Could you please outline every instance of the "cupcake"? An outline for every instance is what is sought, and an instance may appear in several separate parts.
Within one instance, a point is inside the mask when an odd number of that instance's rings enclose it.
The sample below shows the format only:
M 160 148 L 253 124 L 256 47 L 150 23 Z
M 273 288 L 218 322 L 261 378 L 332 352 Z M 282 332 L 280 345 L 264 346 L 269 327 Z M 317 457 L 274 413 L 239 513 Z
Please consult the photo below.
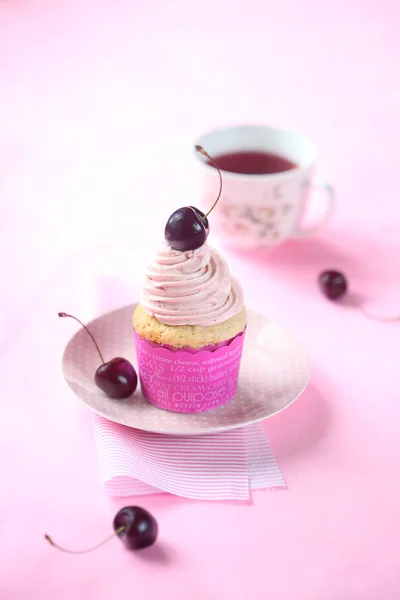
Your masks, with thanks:
M 165 242 L 161 244 L 148 266 L 143 285 L 142 297 L 133 314 L 133 324 L 142 394 L 145 399 L 157 407 L 174 412 L 193 413 L 211 410 L 230 401 L 235 396 L 246 325 L 246 313 L 241 285 L 230 273 L 227 263 L 221 254 L 206 243 L 209 229 L 207 216 L 194 207 L 184 207 L 172 214 L 165 229 Z

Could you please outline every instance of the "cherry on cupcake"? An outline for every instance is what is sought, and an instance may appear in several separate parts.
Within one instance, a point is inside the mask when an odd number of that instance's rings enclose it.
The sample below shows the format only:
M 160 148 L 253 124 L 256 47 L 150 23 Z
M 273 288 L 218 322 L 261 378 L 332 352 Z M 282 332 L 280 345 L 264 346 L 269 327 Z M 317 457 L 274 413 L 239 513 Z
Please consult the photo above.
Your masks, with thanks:
M 194 208 L 187 206 L 176 210 L 169 218 L 165 230 L 165 239 L 171 248 L 182 252 L 192 250 L 199 248 L 206 242 L 207 236 L 205 225 Z
M 200 248 L 206 241 L 209 231 L 209 227 L 208 216 L 214 208 L 219 200 L 222 190 L 222 175 L 216 163 L 206 151 L 200 146 L 196 146 L 196 151 L 204 155 L 216 168 L 219 175 L 220 185 L 218 195 L 210 210 L 205 214 L 197 208 L 192 206 L 187 206 L 177 209 L 168 219 L 165 229 L 165 239 L 167 243 L 172 249 L 184 252 Z
M 49 535 L 45 534 L 45 539 L 54 547 L 61 551 L 71 554 L 84 554 L 92 551 L 100 547 L 109 541 L 115 536 L 118 536 L 129 550 L 138 550 L 146 548 L 152 545 L 156 542 L 158 534 L 158 524 L 156 520 L 146 509 L 135 506 L 129 506 L 121 509 L 115 516 L 113 523 L 114 532 L 99 544 L 83 550 L 71 550 L 63 547 L 55 543 Z
M 138 381 L 136 372 L 133 366 L 127 359 L 120 357 L 113 358 L 109 361 L 105 361 L 98 345 L 94 337 L 86 325 L 81 322 L 77 317 L 60 311 L 57 316 L 71 318 L 78 322 L 86 331 L 92 340 L 96 348 L 102 363 L 97 369 L 95 373 L 95 384 L 108 396 L 114 399 L 125 399 L 132 395 L 136 389 Z

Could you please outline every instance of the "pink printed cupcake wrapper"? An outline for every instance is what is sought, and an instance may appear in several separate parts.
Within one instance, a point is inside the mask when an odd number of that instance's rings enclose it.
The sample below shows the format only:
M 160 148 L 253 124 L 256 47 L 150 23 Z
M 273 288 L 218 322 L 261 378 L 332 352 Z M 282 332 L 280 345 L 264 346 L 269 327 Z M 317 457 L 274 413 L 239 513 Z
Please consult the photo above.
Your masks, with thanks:
M 147 401 L 161 409 L 182 413 L 196 413 L 209 411 L 230 401 L 236 393 L 237 383 L 244 340 L 244 332 L 240 333 L 231 340 L 218 344 L 217 348 L 212 349 L 208 346 L 197 350 L 191 349 L 178 349 L 152 343 L 142 338 L 134 332 L 142 395 Z

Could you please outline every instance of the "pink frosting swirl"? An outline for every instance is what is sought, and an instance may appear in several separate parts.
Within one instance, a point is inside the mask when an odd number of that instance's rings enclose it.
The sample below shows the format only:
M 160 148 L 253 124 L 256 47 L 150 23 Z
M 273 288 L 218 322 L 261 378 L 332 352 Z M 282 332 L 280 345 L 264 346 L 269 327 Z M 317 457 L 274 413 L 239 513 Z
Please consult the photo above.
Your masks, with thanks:
M 242 310 L 244 303 L 242 288 L 238 281 L 230 275 L 227 263 L 220 253 L 206 244 L 196 250 L 184 252 L 175 251 L 165 244 L 158 249 L 155 259 L 149 264 L 143 287 L 142 303 L 146 311 L 157 318 L 161 322 L 168 325 L 189 325 L 210 326 L 218 324 L 236 315 Z

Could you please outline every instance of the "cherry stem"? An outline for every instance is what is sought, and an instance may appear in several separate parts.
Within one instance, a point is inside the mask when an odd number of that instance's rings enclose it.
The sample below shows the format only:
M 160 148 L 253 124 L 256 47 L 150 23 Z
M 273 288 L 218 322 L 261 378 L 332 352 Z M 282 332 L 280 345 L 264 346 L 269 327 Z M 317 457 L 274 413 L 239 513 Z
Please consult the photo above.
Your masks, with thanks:
M 101 360 L 102 364 L 105 362 L 99 347 L 94 337 L 86 325 L 76 317 L 72 315 L 68 314 L 64 312 L 59 312 L 58 315 L 60 317 L 66 317 L 71 318 L 78 322 L 85 330 L 88 333 L 92 340 L 97 350 Z
M 45 539 L 54 547 L 59 550 L 66 553 L 73 554 L 85 554 L 93 551 L 104 545 L 113 538 L 120 533 L 125 530 L 125 526 L 121 526 L 112 534 L 105 539 L 101 542 L 87 549 L 83 550 L 71 550 L 58 545 L 52 539 L 48 534 L 44 535 Z
M 359 307 L 363 315 L 372 320 L 378 321 L 381 322 L 391 322 L 400 321 L 400 316 L 393 317 L 389 317 L 374 315 L 366 311 L 361 307 Z
M 215 207 L 219 200 L 221 195 L 222 189 L 222 177 L 221 172 L 215 160 L 206 152 L 202 146 L 198 145 L 195 146 L 196 151 L 200 153 L 208 159 L 216 169 L 218 172 L 220 183 L 219 192 L 217 197 L 214 203 L 210 209 L 200 221 L 204 221 L 209 215 Z
M 369 312 L 364 309 L 362 305 L 355 300 L 352 300 L 352 305 L 356 308 L 360 310 L 363 315 L 371 320 L 377 321 L 380 322 L 393 322 L 400 321 L 400 316 L 390 317 L 381 316 L 369 313 Z

